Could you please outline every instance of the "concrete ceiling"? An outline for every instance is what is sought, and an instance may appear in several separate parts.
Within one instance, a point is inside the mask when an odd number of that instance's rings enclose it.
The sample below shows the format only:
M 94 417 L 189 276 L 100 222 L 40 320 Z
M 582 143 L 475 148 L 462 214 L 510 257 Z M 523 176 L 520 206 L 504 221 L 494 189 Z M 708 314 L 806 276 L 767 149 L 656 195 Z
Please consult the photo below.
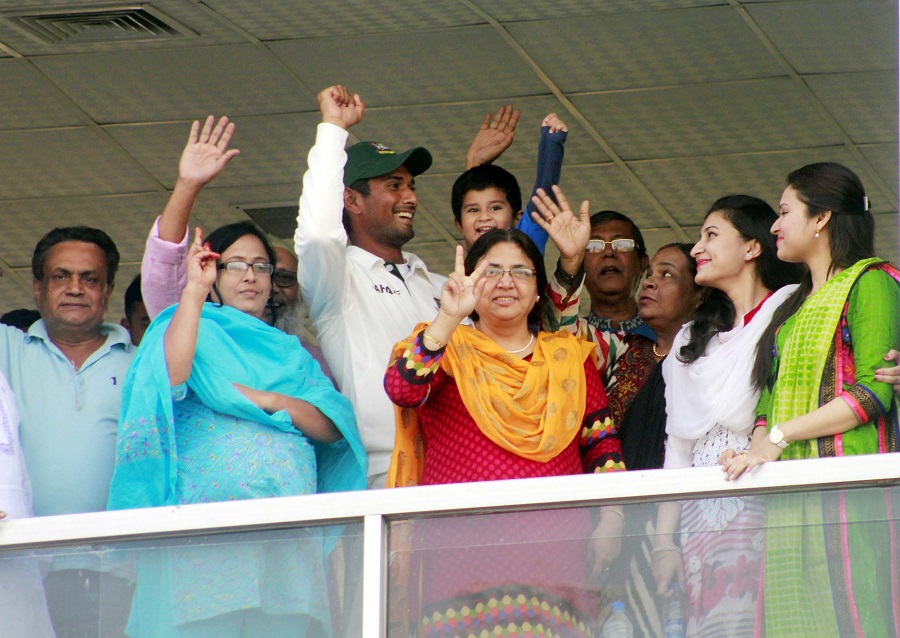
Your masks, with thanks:
M 124 256 L 112 316 L 121 313 L 121 293 L 138 268 L 146 233 L 175 182 L 177 161 L 192 119 L 227 113 L 238 124 L 233 144 L 242 153 L 200 198 L 193 220 L 208 229 L 246 217 L 245 208 L 294 206 L 318 119 L 315 92 L 333 83 L 344 83 L 367 102 L 366 116 L 351 139 L 376 139 L 397 148 L 423 144 L 435 154 L 435 167 L 418 179 L 421 205 L 413 249 L 438 272 L 450 271 L 456 234 L 449 207 L 450 185 L 464 166 L 465 151 L 484 114 L 510 102 L 523 111 L 516 142 L 499 163 L 516 173 L 525 192 L 532 187 L 539 121 L 556 111 L 570 126 L 562 184 L 571 200 L 589 199 L 593 209 L 614 208 L 635 218 L 651 246 L 694 237 L 706 208 L 721 195 L 744 191 L 776 204 L 787 172 L 811 161 L 838 160 L 857 171 L 865 183 L 877 217 L 879 254 L 897 260 L 898 140 L 898 5 L 892 1 L 634 0 L 395 0 L 389 3 L 360 0 L 157 0 L 141 4 L 46 0 L 2 1 L 0 12 L 0 311 L 31 305 L 30 254 L 39 237 L 56 225 L 89 224 L 109 231 Z M 132 40 L 127 29 L 76 24 L 60 42 L 48 43 L 47 33 L 25 24 L 32 15 L 138 6 L 172 28 Z M 290 228 L 290 216 L 267 220 L 272 230 Z

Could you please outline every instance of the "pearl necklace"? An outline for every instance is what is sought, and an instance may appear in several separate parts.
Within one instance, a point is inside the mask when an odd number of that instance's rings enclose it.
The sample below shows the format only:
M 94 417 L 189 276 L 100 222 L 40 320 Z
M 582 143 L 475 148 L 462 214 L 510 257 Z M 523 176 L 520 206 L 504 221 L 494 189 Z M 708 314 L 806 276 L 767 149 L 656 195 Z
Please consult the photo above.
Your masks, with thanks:
M 523 352 L 529 348 L 533 343 L 535 338 L 534 333 L 531 333 L 531 337 L 527 344 L 524 347 L 517 350 L 508 350 L 508 353 L 513 354 L 518 354 Z

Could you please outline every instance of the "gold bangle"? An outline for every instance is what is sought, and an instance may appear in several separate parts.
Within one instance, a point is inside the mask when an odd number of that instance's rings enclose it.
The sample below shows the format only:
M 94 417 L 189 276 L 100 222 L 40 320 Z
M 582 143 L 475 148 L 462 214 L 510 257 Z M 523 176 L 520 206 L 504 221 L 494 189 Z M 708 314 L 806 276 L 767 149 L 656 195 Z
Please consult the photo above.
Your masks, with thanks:
M 423 340 L 432 342 L 436 346 L 435 350 L 439 350 L 445 347 L 445 345 L 436 339 L 432 337 L 423 331 Z
M 610 512 L 619 516 L 621 520 L 624 526 L 625 521 L 625 517 L 623 512 L 619 510 L 605 507 L 601 507 L 600 511 L 601 515 L 606 512 Z

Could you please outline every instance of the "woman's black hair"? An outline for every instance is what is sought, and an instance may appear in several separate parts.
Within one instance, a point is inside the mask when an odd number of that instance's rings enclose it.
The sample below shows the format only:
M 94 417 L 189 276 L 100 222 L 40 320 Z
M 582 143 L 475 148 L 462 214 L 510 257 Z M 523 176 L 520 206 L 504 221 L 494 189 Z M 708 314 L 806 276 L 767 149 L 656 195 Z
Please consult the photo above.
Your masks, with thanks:
M 746 195 L 728 195 L 714 202 L 708 211 L 706 217 L 715 212 L 719 213 L 736 229 L 743 239 L 757 241 L 760 246 L 760 255 L 754 260 L 757 275 L 764 287 L 771 291 L 799 281 L 803 269 L 801 265 L 784 263 L 778 259 L 775 239 L 770 230 L 778 215 L 770 205 L 758 198 Z M 684 363 L 692 363 L 704 355 L 708 343 L 716 333 L 729 330 L 733 327 L 736 313 L 733 303 L 722 290 L 710 288 L 695 314 L 688 342 L 678 353 L 678 359 Z
M 870 204 L 860 178 L 849 168 L 835 162 L 824 162 L 806 165 L 790 173 L 786 179 L 787 185 L 793 188 L 799 200 L 806 205 L 808 217 L 813 217 L 828 211 L 832 213 L 826 225 L 831 257 L 828 274 L 839 268 L 846 268 L 861 260 L 874 256 L 874 218 L 870 210 Z M 771 377 L 777 329 L 791 316 L 797 312 L 812 290 L 811 274 L 806 272 L 798 289 L 776 310 L 768 327 L 759 341 L 752 379 L 754 386 L 760 390 L 765 387 Z
M 248 235 L 256 237 L 261 241 L 270 263 L 274 266 L 278 259 L 264 232 L 251 221 L 241 221 L 223 226 L 210 233 L 206 240 L 211 250 L 221 255 L 226 250 L 241 238 Z M 213 290 L 219 300 L 218 305 L 222 306 L 221 297 L 216 284 L 213 284 Z
M 528 321 L 529 329 L 533 332 L 539 331 L 542 316 L 544 316 L 548 284 L 543 258 L 539 250 L 532 240 L 522 231 L 515 229 L 494 229 L 480 236 L 469 250 L 465 260 L 465 271 L 468 276 L 473 272 L 484 255 L 497 244 L 504 243 L 511 243 L 520 248 L 527 258 L 531 261 L 536 272 L 536 279 L 538 300 L 528 315 Z M 478 316 L 474 310 L 470 316 L 473 321 L 478 321 Z

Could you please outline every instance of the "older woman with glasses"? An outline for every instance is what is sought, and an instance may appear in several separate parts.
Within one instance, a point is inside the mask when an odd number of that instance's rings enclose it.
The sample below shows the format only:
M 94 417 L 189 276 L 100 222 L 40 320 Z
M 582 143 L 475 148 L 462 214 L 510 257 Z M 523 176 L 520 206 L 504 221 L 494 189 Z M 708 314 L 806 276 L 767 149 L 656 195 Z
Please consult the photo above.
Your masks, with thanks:
M 350 404 L 327 379 L 298 340 L 271 327 L 262 321 L 270 295 L 275 256 L 263 233 L 248 221 L 220 227 L 203 243 L 199 228 L 189 251 L 186 282 L 179 304 L 161 312 L 147 331 L 123 387 L 124 412 L 119 428 L 116 467 L 110 490 L 109 509 L 116 509 L 288 496 L 365 488 L 366 462 Z M 330 620 L 325 581 L 325 553 L 319 533 L 301 530 L 265 543 L 204 544 L 167 548 L 138 555 L 138 580 L 127 633 L 132 637 L 279 636 L 328 635 Z
M 567 333 L 538 332 L 547 282 L 541 253 L 521 231 L 497 229 L 480 236 L 463 262 L 462 248 L 457 249 L 456 268 L 443 287 L 439 313 L 431 323 L 419 325 L 408 339 L 397 344 L 384 380 L 387 393 L 399 408 L 396 445 L 388 480 L 390 486 L 439 484 L 624 470 L 620 444 L 592 358 L 593 346 Z M 587 625 L 596 613 L 597 585 L 591 586 L 585 540 L 591 537 L 591 517 L 585 509 L 543 513 L 514 513 L 480 524 L 469 519 L 422 525 L 412 547 L 421 555 L 423 611 L 417 620 L 426 634 L 452 617 L 463 623 L 469 634 L 491 633 L 500 626 L 511 635 L 526 635 L 511 630 L 509 624 L 528 623 L 528 613 L 503 619 L 476 611 L 512 596 L 541 617 L 541 606 L 550 608 L 551 624 L 570 618 L 572 626 Z M 623 517 L 619 508 L 603 508 L 591 548 L 595 577 L 617 554 Z M 485 539 L 501 532 L 504 542 L 491 548 Z M 589 635 L 555 628 L 551 635 Z M 471 544 L 485 549 L 450 549 Z

